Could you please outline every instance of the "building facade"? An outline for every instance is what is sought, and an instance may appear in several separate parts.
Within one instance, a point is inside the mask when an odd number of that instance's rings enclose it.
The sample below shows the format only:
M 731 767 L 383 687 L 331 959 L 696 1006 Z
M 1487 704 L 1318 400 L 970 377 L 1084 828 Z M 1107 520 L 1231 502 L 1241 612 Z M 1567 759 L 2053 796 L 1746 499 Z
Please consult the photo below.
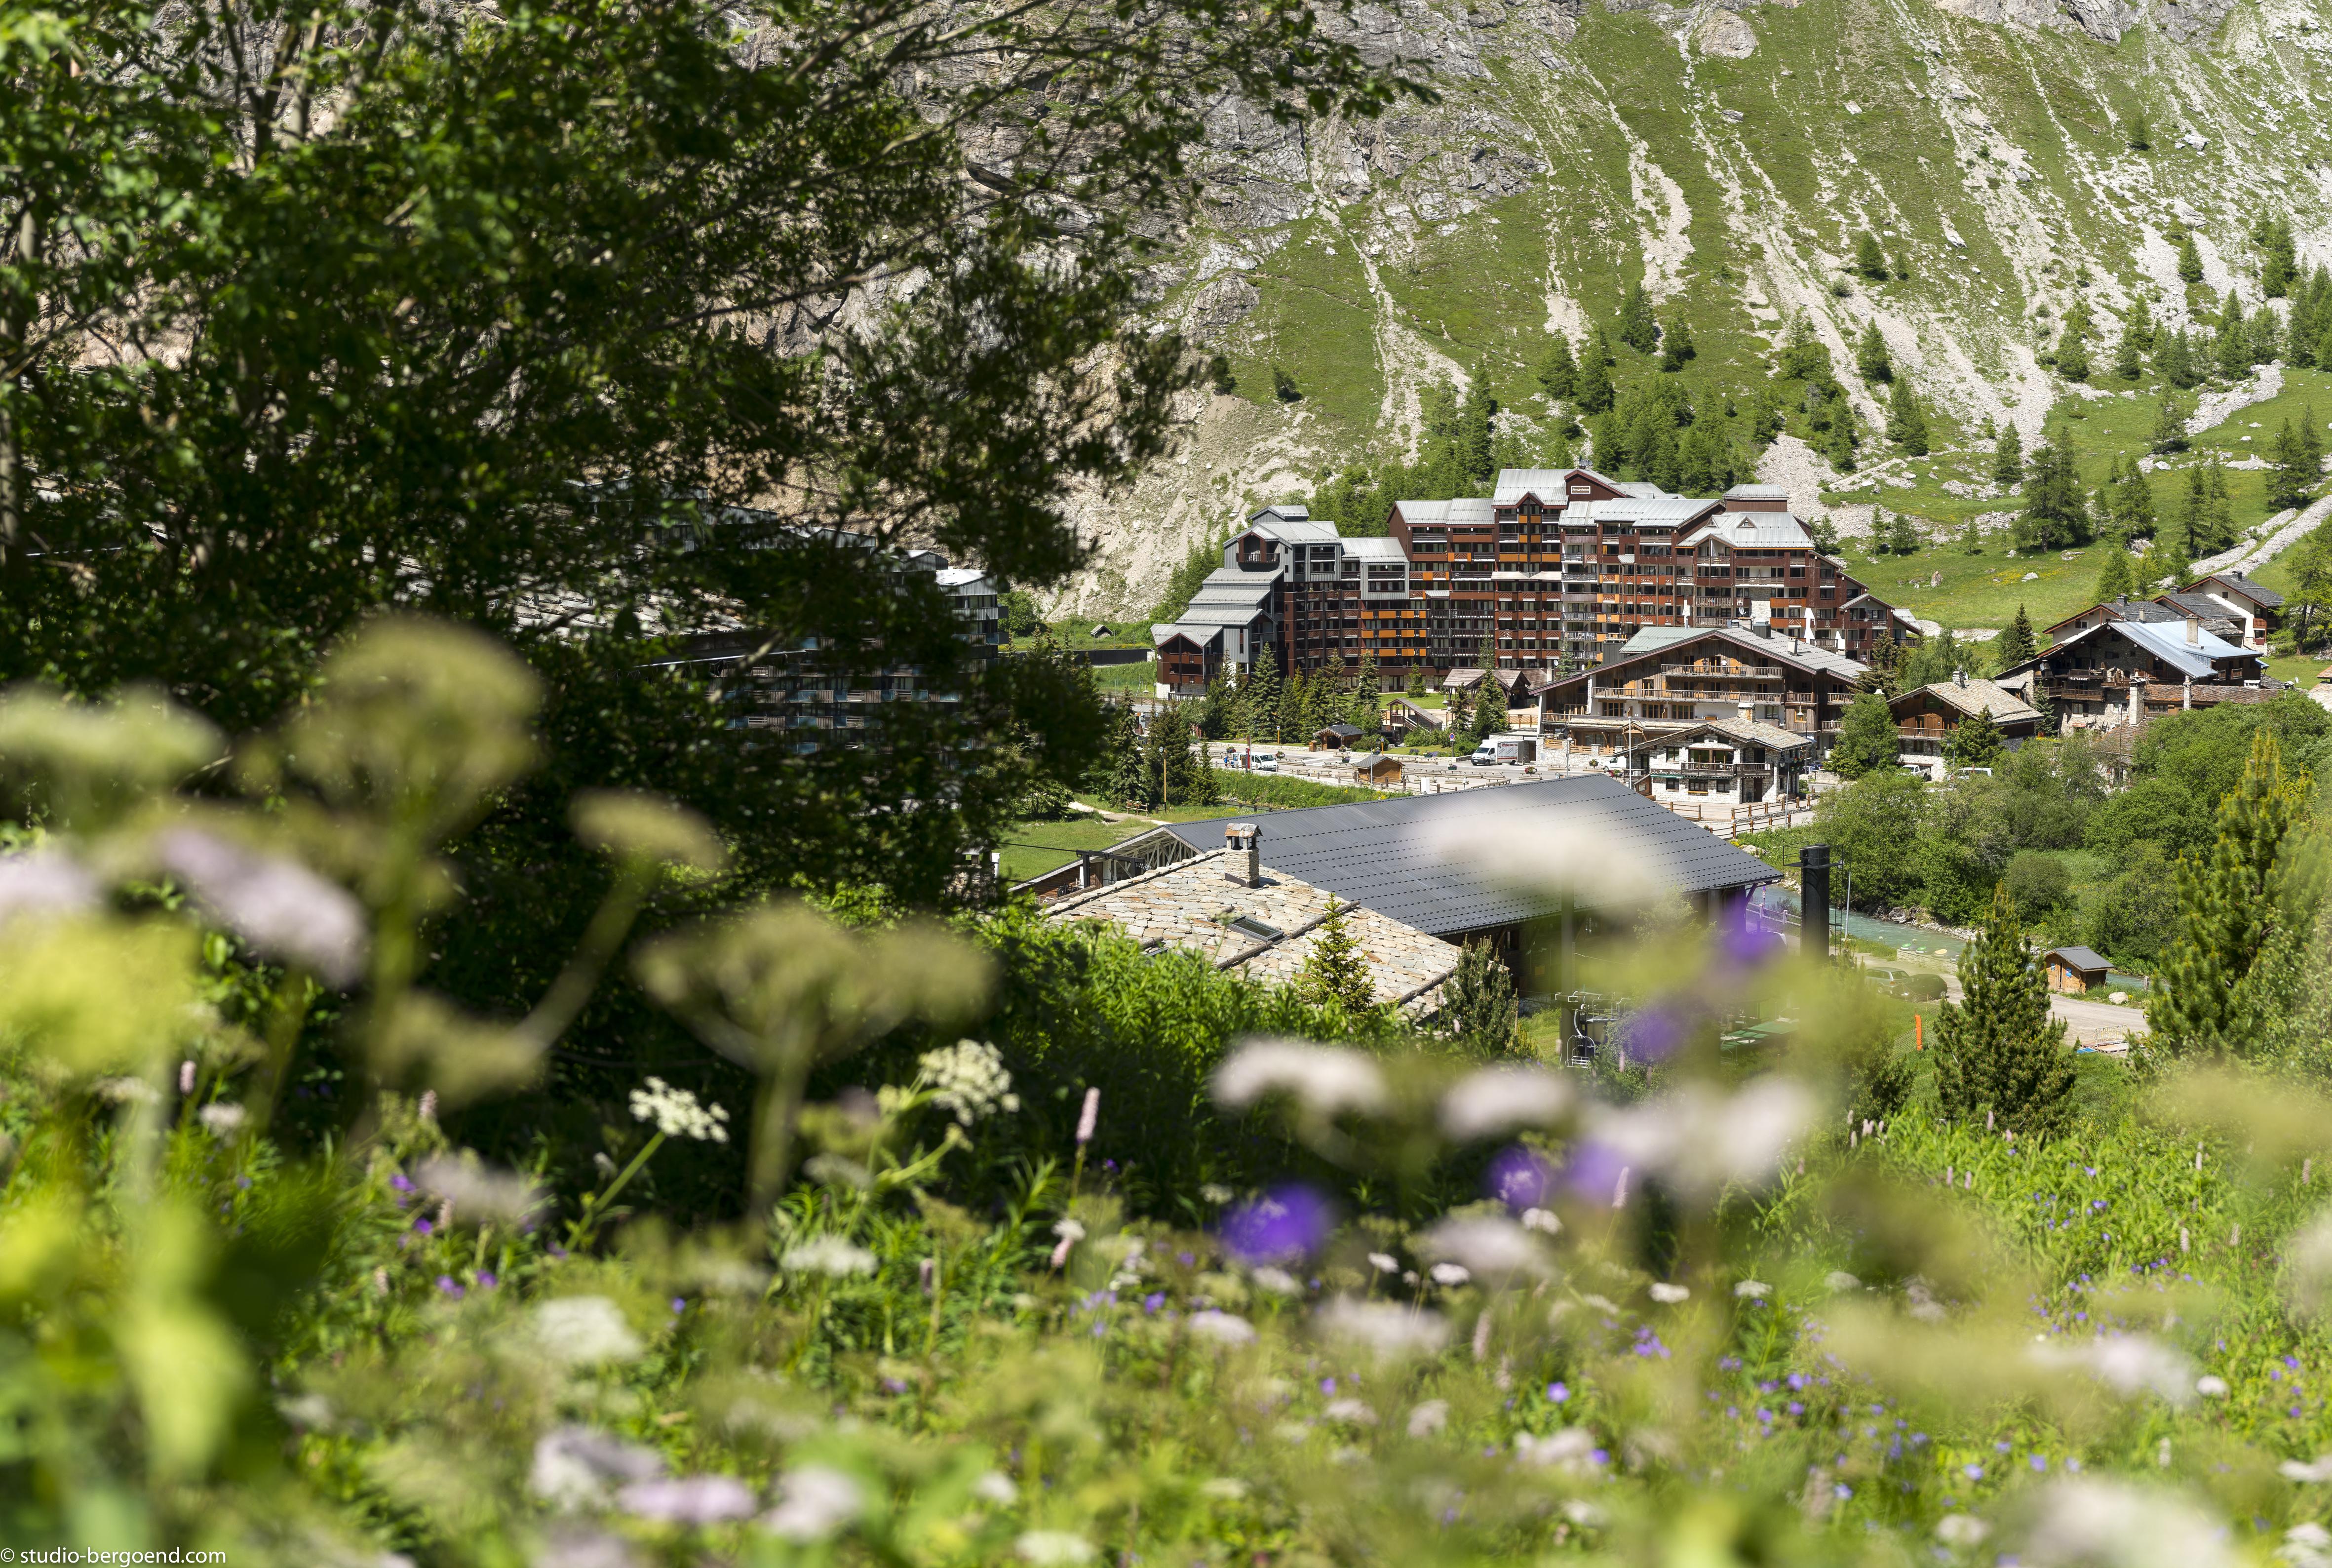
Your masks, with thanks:
M 1838 653 L 1864 656 L 1877 642 L 1916 636 L 1909 617 L 1869 594 L 1836 559 L 1821 555 L 1778 487 L 1741 485 L 1715 499 L 1690 499 L 1579 469 L 1501 471 L 1490 497 L 1397 502 L 1381 538 L 1348 538 L 1297 504 L 1269 507 L 1251 516 L 1179 620 L 1152 628 L 1161 663 L 1161 697 L 1190 695 L 1219 671 L 1247 669 L 1264 646 L 1272 646 L 1279 669 L 1353 676 L 1369 655 L 1391 686 L 1419 669 L 1434 678 L 1465 666 L 1544 674 L 1582 666 L 1648 627 L 1763 626 Z
M 1676 737 L 1711 722 L 1741 721 L 1774 727 L 1810 741 L 1812 759 L 1826 755 L 1847 705 L 1857 693 L 1868 667 L 1830 646 L 1791 636 L 1771 623 L 1700 627 L 1647 627 L 1590 669 L 1555 676 L 1537 687 L 1543 741 L 1577 751 L 1630 760 L 1639 749 L 1667 750 Z
M 2061 640 L 2034 658 L 1994 676 L 1997 684 L 2021 691 L 2029 701 L 2042 695 L 2069 728 L 2141 725 L 2146 718 L 2209 703 L 2230 693 L 2260 692 L 2265 667 L 2260 654 L 2228 642 L 2203 629 L 2198 617 L 2172 622 L 2109 619 Z
M 2043 716 L 2020 693 L 1982 678 L 1968 677 L 1963 670 L 1952 680 L 1916 688 L 1891 698 L 1888 705 L 1898 732 L 1898 764 L 1930 778 L 1941 778 L 1945 770 L 1945 749 L 1952 728 L 1985 713 L 2011 750 L 2039 732 Z

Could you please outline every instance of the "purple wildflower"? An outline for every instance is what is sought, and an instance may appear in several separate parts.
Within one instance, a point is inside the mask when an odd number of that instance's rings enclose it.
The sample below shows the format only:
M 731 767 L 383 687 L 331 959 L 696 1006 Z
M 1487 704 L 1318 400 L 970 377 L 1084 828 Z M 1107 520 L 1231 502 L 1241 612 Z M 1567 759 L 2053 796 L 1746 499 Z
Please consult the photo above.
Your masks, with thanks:
M 1329 1200 L 1311 1188 L 1287 1184 L 1231 1211 L 1224 1220 L 1223 1239 L 1227 1249 L 1240 1261 L 1252 1265 L 1283 1263 L 1301 1258 L 1316 1249 L 1325 1239 L 1334 1221 Z
M 454 1299 L 460 1299 L 466 1295 L 465 1288 L 450 1276 L 441 1274 L 435 1281 L 436 1286 L 442 1293 Z
M 1544 1206 L 1552 1193 L 1554 1174 L 1545 1161 L 1529 1149 L 1515 1144 L 1502 1151 L 1490 1161 L 1485 1171 L 1484 1192 L 1518 1211 Z

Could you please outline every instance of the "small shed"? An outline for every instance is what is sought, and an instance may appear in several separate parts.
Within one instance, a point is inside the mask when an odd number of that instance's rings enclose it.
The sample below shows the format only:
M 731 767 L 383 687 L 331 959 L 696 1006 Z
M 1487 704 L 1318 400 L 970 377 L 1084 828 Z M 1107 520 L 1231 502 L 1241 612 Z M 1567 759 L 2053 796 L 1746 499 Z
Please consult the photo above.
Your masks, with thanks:
M 1102 622 L 1094 625 L 1088 635 L 1094 639 L 1098 640 L 1107 639 L 1115 636 L 1113 629 L 1107 622 Z
M 1357 726 L 1345 722 L 1328 725 L 1317 731 L 1313 739 L 1310 749 L 1345 751 L 1362 738 L 1363 732 Z
M 1400 760 L 1381 753 L 1364 752 L 1352 754 L 1353 782 L 1363 787 L 1381 789 L 1398 785 L 1402 776 L 1402 764 Z
M 2105 983 L 2110 966 L 2107 959 L 2084 945 L 2051 949 L 2043 957 L 2050 990 L 2061 992 L 2079 993 Z

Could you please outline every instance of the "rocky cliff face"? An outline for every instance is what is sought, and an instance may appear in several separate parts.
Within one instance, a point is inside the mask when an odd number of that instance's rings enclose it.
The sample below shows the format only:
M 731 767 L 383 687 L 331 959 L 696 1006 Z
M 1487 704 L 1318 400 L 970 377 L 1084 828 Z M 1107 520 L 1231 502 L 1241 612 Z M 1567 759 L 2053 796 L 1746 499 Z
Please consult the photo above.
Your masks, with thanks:
M 1204 212 L 1160 282 L 1156 314 L 1232 363 L 1237 391 L 1189 398 L 1181 447 L 1126 493 L 1085 500 L 1079 521 L 1097 554 L 1055 602 L 1078 613 L 1146 609 L 1171 566 L 1257 503 L 1305 496 L 1319 471 L 1412 443 L 1422 386 L 1485 382 L 1526 436 L 1552 411 L 1528 374 L 1555 332 L 1611 321 L 1625 290 L 1639 279 L 1664 312 L 1684 312 L 1700 349 L 1691 373 L 1703 400 L 1754 387 L 1792 320 L 1802 316 L 1843 365 L 1869 321 L 1949 427 L 2006 419 L 2033 434 L 2064 387 L 2037 362 L 2078 293 L 2109 341 L 2117 314 L 2143 296 L 2157 319 L 2183 324 L 2197 303 L 2177 274 L 2176 227 L 2195 232 L 2209 291 L 2257 294 L 2249 230 L 2263 212 L 2290 215 L 2304 264 L 2332 261 L 2332 141 L 2324 135 L 2332 4 L 2289 0 L 1792 0 L 1725 5 L 1613 0 L 1405 0 L 1361 7 L 1348 24 L 1373 54 L 1429 62 L 1441 99 L 1368 123 L 1285 128 L 1227 103 L 1209 130 Z M 1874 284 L 1849 272 L 1857 237 L 1875 233 L 1901 277 Z M 1811 491 L 1822 464 L 1787 442 L 1767 455 L 1784 481 Z M 1273 398 L 1274 368 L 1293 376 L 1303 400 Z M 2136 115 L 2152 128 L 2148 151 L 2125 145 Z

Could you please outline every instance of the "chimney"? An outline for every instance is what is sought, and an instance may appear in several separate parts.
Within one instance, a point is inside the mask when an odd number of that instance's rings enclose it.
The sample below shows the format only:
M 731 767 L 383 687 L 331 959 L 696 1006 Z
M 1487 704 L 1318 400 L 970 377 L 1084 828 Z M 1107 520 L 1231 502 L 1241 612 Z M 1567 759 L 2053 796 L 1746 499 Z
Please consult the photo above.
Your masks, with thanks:
M 2188 616 L 2184 621 L 2185 643 L 2190 646 L 2199 646 L 2200 628 L 2200 622 L 2197 617 Z
M 2132 726 L 2141 726 L 2146 719 L 2146 683 L 2141 679 L 2133 678 L 2128 688 L 2127 721 Z
M 1260 886 L 1259 846 L 1259 827 L 1254 822 L 1234 822 L 1226 827 L 1226 846 L 1232 853 L 1226 862 L 1225 878 L 1238 884 L 1251 888 Z
M 1964 689 L 1967 684 L 1967 677 L 1964 667 L 1955 669 L 1954 675 L 1954 682 L 1958 688 Z
M 1753 722 L 1754 718 L 1754 704 L 1747 700 L 1737 703 L 1739 717 L 1742 722 L 1746 723 Z

